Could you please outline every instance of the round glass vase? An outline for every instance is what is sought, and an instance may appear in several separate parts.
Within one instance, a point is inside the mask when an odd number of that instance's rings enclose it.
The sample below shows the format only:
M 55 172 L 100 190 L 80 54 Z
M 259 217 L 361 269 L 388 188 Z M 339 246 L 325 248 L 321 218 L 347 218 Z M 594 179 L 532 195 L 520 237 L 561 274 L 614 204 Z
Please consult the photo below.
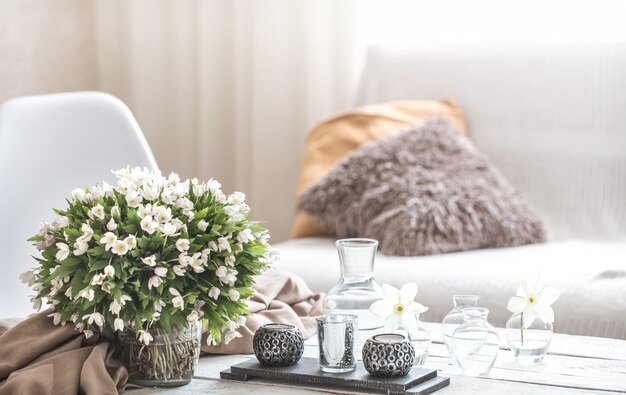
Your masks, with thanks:
M 449 355 L 453 359 L 452 346 L 452 336 L 455 331 L 465 320 L 462 309 L 470 307 L 476 307 L 480 297 L 473 295 L 454 295 L 453 298 L 454 308 L 442 319 L 442 335 Z
M 487 376 L 491 370 L 496 360 L 499 349 L 499 336 L 494 327 L 487 322 L 487 318 L 489 310 L 485 308 L 475 307 L 470 307 L 462 310 L 465 320 L 455 331 L 452 336 L 452 349 L 455 361 L 461 369 L 464 375 L 471 376 Z
M 194 325 L 173 327 L 171 331 L 166 332 L 158 326 L 154 326 L 148 331 L 154 339 L 147 345 L 139 341 L 135 332 L 127 329 L 118 335 L 116 350 L 118 357 L 127 369 L 129 374 L 128 383 L 151 387 L 168 387 L 179 386 L 187 384 L 192 380 L 195 368 L 199 360 L 202 330 L 202 326 L 199 322 Z
M 337 285 L 332 288 L 326 295 L 323 301 L 323 308 L 324 314 L 342 314 L 357 315 L 359 324 L 358 341 L 358 355 L 360 355 L 360 349 L 367 339 L 381 331 L 384 325 L 384 320 L 370 312 L 369 308 L 373 302 L 382 299 L 382 289 L 374 278 L 373 271 L 378 241 L 373 239 L 357 238 L 336 240 L 336 245 L 339 257 L 341 272 L 341 277 Z
M 514 314 L 506 323 L 506 335 L 511 350 L 518 362 L 522 364 L 535 364 L 541 362 L 545 357 L 551 341 L 553 333 L 553 327 L 552 323 L 545 323 L 537 318 L 526 328 L 523 327 L 523 314 Z

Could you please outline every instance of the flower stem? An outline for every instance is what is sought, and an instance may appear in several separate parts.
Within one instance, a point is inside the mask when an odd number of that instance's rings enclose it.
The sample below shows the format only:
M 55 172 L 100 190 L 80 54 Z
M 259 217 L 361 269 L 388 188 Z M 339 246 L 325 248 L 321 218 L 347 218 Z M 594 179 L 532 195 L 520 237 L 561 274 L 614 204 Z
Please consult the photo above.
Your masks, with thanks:
M 520 317 L 520 332 L 522 344 L 522 347 L 524 347 L 524 313 L 522 313 Z

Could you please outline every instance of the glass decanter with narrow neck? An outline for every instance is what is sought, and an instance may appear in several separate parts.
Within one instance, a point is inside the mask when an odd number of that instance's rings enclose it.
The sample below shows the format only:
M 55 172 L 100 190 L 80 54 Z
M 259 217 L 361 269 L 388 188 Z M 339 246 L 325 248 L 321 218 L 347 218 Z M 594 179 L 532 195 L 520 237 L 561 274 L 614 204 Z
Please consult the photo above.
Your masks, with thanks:
M 376 282 L 373 275 L 374 263 L 378 241 L 371 239 L 354 238 L 350 239 L 341 239 L 336 242 L 341 268 L 341 277 L 338 284 L 329 291 L 323 301 L 324 314 L 340 313 L 345 314 L 353 314 L 357 316 L 359 332 L 375 330 L 383 326 L 383 320 L 370 312 L 369 308 L 372 303 L 382 298 L 382 289 Z

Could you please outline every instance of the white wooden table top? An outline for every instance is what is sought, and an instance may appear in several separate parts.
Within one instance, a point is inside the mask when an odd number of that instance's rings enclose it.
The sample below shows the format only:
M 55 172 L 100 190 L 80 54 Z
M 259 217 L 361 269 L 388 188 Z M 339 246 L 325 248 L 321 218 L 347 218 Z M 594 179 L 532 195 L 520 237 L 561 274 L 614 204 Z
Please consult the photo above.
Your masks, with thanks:
M 577 394 L 626 394 L 626 341 L 612 339 L 555 334 L 547 356 L 541 364 L 529 366 L 518 365 L 508 348 L 504 334 L 501 331 L 501 350 L 489 377 L 483 378 L 462 377 L 459 370 L 449 359 L 440 333 L 440 324 L 428 324 L 431 330 L 433 342 L 425 367 L 439 370 L 440 375 L 450 377 L 451 381 L 449 386 L 435 393 L 439 395 L 460 394 L 504 394 L 508 395 Z M 186 386 L 168 389 L 145 388 L 128 391 L 129 395 L 160 394 L 187 394 L 198 393 L 241 394 L 253 391 L 257 394 L 290 394 L 343 393 L 347 392 L 311 386 L 304 387 L 294 387 L 255 379 L 248 382 L 229 381 L 220 379 L 220 372 L 230 366 L 247 360 L 255 355 L 202 356 L 196 369 L 194 380 Z M 315 335 L 305 343 L 305 356 L 318 357 L 317 339 Z

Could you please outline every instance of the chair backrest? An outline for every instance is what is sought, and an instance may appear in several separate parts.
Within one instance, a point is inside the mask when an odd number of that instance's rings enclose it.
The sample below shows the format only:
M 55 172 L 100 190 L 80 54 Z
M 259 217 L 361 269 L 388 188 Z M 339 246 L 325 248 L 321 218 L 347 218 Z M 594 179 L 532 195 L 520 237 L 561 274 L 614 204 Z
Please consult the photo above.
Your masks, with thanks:
M 453 97 L 464 111 L 472 140 L 520 191 L 546 222 L 550 239 L 626 239 L 626 42 L 586 43 L 450 43 L 440 42 L 413 48 L 375 47 L 369 51 L 357 99 L 359 105 L 393 100 Z
M 50 222 L 55 216 L 51 209 L 68 207 L 65 199 L 75 187 L 87 188 L 101 181 L 114 182 L 115 178 L 110 170 L 128 166 L 139 166 L 157 169 L 157 164 L 141 130 L 131 112 L 123 102 L 108 94 L 97 92 L 77 92 L 15 98 L 0 105 L 0 218 L 2 222 L 0 229 L 0 317 L 23 316 L 34 311 L 28 298 L 33 292 L 19 280 L 19 274 L 35 266 L 35 260 L 30 256 L 37 255 L 37 250 L 25 239 L 37 233 L 41 221 Z

